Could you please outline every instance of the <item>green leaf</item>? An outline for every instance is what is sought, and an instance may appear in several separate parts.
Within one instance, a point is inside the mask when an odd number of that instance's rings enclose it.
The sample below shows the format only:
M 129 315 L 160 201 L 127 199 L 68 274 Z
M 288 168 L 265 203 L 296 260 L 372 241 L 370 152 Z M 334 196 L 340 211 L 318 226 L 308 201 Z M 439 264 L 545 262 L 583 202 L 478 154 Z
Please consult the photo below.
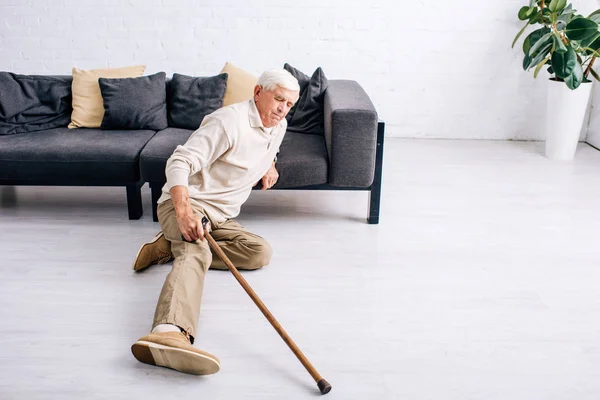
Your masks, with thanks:
M 573 15 L 571 14 L 562 14 L 557 20 L 557 29 L 559 30 L 563 30 L 567 24 L 573 20 Z M 562 25 L 559 28 L 558 24 Z
M 587 18 L 589 19 L 599 24 L 600 24 L 600 13 L 597 14 L 593 13 Z
M 553 42 L 549 43 L 543 48 L 535 55 L 535 59 L 528 56 L 525 57 L 529 59 L 529 63 L 525 69 L 525 61 L 524 64 L 524 69 L 526 70 L 530 68 L 532 66 L 536 65 L 550 53 L 552 47 L 552 43 Z
M 600 81 L 600 77 L 596 71 L 592 68 L 591 67 L 590 71 L 594 78 L 598 81 Z
M 553 0 L 550 2 L 549 9 L 553 12 L 558 12 L 564 9 L 566 5 L 566 0 Z
M 523 70 L 527 71 L 529 68 L 531 64 L 532 58 L 527 55 L 525 55 L 523 61 L 523 65 L 522 63 Z
M 584 49 L 588 55 L 592 55 L 596 57 L 600 57 L 600 53 L 597 48 L 596 50 L 588 47 L 584 48 Z
M 598 24 L 595 22 L 585 18 L 576 18 L 571 21 L 567 26 L 565 30 L 566 36 L 571 40 L 583 40 L 595 34 L 598 30 Z
M 558 22 L 567 24 L 567 23 L 571 21 L 576 10 L 573 9 L 571 4 L 569 4 L 561 13 L 558 18 Z
M 568 87 L 572 90 L 574 90 L 579 87 L 583 80 L 583 70 L 581 65 L 577 62 L 573 71 L 568 77 L 564 78 L 567 86 Z
M 514 48 L 514 46 L 516 42 L 523 33 L 528 26 L 529 24 L 529 22 L 527 22 L 524 27 L 520 30 L 514 39 L 512 43 L 511 48 Z
M 593 49 L 596 53 L 600 48 L 600 35 L 588 46 L 586 47 Z
M 553 38 L 553 34 L 550 32 L 544 35 L 532 45 L 528 53 L 530 57 L 534 58 L 537 54 L 539 49 L 543 48 L 545 46 L 549 43 L 552 43 Z
M 544 27 L 531 32 L 524 40 L 523 43 L 523 50 L 524 54 L 528 54 L 530 50 L 532 45 L 539 41 L 541 37 L 542 37 L 551 31 L 549 28 Z
M 545 58 L 539 63 L 538 63 L 534 71 L 534 78 L 537 78 L 537 76 L 539 73 L 542 67 L 550 60 L 550 56 L 549 56 Z
M 541 12 L 537 12 L 530 20 L 529 23 L 533 25 L 534 24 L 538 23 L 542 21 L 542 14 Z
M 564 53 L 554 52 L 551 59 L 552 65 L 556 75 L 560 78 L 565 79 L 572 74 L 575 67 L 578 63 L 576 54 L 572 47 L 568 46 L 567 48 L 567 52 Z
M 553 31 L 553 36 L 555 47 L 555 51 L 561 53 L 565 53 L 567 50 L 567 48 L 559 34 L 555 31 Z
M 535 13 L 537 9 L 536 7 L 530 7 L 524 6 L 519 10 L 518 15 L 519 20 L 523 20 L 521 21 L 527 20 L 534 16 Z
M 572 8 L 572 4 L 568 4 L 564 10 L 562 11 L 561 16 L 561 17 L 566 16 L 572 15 L 573 14 L 577 11 L 576 10 Z
M 591 43 L 593 43 L 599 36 L 600 38 L 600 32 L 597 32 L 591 36 L 590 37 L 580 41 L 581 48 L 582 47 L 589 47 Z
M 583 49 L 585 49 L 590 48 L 595 50 L 599 48 L 600 46 L 600 32 L 597 32 L 597 33 L 586 39 L 581 41 L 579 46 Z M 590 53 L 586 51 L 586 54 L 590 55 Z
M 519 10 L 518 15 L 518 19 L 523 21 L 529 19 L 531 15 L 530 16 L 531 11 L 531 7 L 524 6 Z
M 551 65 L 550 65 L 547 70 L 548 73 L 552 75 L 554 74 L 554 71 Z

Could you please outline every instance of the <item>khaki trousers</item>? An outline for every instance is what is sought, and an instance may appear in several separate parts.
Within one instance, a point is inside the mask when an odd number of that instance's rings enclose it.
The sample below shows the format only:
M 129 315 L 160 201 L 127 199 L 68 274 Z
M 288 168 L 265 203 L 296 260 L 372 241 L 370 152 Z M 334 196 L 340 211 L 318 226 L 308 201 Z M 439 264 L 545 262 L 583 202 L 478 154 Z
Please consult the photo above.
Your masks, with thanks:
M 165 238 L 171 242 L 171 249 L 174 259 L 173 266 L 165 281 L 160 294 L 154 318 L 153 327 L 160 324 L 172 324 L 178 326 L 189 334 L 193 343 L 195 338 L 206 271 L 210 268 L 221 269 L 227 269 L 226 265 L 212 251 L 206 239 L 192 243 L 182 240 L 173 204 L 170 199 L 158 205 L 157 214 Z M 240 270 L 245 269 L 249 270 L 261 268 L 269 263 L 272 255 L 272 249 L 266 240 L 246 230 L 234 220 L 230 219 L 220 224 L 216 223 L 208 217 L 202 208 L 192 205 L 193 209 L 199 220 L 204 216 L 210 219 L 211 225 L 211 235 L 234 265 Z

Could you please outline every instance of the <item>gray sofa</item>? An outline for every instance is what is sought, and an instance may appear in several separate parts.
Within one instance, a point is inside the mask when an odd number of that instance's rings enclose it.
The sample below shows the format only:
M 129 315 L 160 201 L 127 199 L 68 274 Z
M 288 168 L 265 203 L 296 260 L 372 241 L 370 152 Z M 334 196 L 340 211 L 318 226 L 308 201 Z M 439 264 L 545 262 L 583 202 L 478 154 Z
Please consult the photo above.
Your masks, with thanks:
M 9 90 L 0 90 L 0 130 L 4 128 L 4 134 L 0 134 L 0 185 L 107 186 L 122 186 L 126 187 L 129 219 L 139 219 L 142 215 L 141 185 L 150 183 L 154 218 L 156 222 L 156 201 L 165 182 L 165 165 L 176 146 L 184 143 L 193 131 L 171 127 L 159 131 L 139 130 L 67 129 L 70 114 L 68 89 L 71 77 L 65 76 L 30 76 L 22 80 L 30 86 L 12 89 L 25 92 L 14 94 Z M 280 150 L 277 166 L 280 178 L 272 190 L 357 190 L 370 192 L 368 222 L 376 225 L 379 221 L 379 213 L 384 133 L 384 123 L 379 120 L 371 100 L 357 82 L 346 80 L 330 80 L 324 95 L 324 136 L 288 131 Z M 13 102 L 21 102 L 20 113 L 10 109 Z M 58 89 L 53 94 L 49 87 Z

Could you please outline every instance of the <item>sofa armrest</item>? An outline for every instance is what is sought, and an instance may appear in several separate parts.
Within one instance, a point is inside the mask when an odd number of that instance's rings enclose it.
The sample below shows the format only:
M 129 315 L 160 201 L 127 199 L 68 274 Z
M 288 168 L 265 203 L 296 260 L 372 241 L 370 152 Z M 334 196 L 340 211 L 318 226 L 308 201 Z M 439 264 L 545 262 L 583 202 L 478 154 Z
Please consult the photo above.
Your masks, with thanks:
M 373 182 L 375 166 L 378 115 L 372 102 L 364 90 L 356 81 L 348 80 L 330 80 L 324 96 L 324 119 L 325 139 L 329 160 L 329 184 L 333 186 L 348 187 L 369 187 Z

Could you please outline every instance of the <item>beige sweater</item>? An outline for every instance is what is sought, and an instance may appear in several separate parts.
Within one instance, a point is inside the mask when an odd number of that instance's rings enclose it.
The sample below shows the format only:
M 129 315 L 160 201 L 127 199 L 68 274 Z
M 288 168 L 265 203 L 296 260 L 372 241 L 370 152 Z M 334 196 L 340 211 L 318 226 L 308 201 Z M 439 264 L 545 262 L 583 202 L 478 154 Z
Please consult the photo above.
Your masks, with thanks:
M 270 167 L 279 149 L 287 127 L 287 122 L 284 118 L 278 125 L 270 130 L 264 128 L 253 99 L 246 102 L 237 103 L 220 109 L 205 117 L 199 129 L 194 132 L 185 144 L 177 147 L 167 162 L 166 167 L 167 182 L 162 189 L 158 204 L 170 199 L 170 189 L 174 186 L 180 185 L 188 187 L 190 201 L 195 202 L 207 212 L 210 218 L 218 223 L 237 216 L 243 203 L 247 200 L 254 185 L 263 177 Z

